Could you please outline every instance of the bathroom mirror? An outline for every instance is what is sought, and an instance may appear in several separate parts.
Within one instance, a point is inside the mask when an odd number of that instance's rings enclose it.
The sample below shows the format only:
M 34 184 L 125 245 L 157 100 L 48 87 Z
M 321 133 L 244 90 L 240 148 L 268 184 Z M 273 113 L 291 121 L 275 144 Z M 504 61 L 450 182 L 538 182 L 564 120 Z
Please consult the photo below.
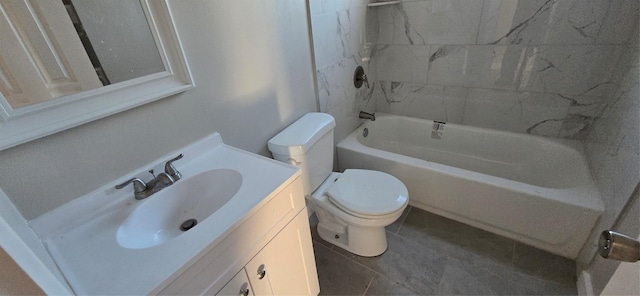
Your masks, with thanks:
M 17 0 L 0 3 L 0 36 L 3 41 L 0 45 L 0 150 L 17 145 L 101 118 L 193 88 L 193 83 L 170 12 L 167 0 L 131 0 L 126 3 L 117 1 L 120 11 L 112 12 L 106 4 L 111 1 L 86 0 L 36 1 Z M 121 27 L 109 28 L 102 33 L 91 33 L 88 39 L 83 41 L 83 29 L 88 31 L 104 25 L 107 18 L 113 19 L 111 23 L 124 24 L 125 18 L 129 22 Z M 131 22 L 137 22 L 143 33 L 136 33 Z M 73 27 L 74 38 L 67 34 L 69 26 Z M 94 47 L 87 48 L 86 42 L 89 38 Z M 93 60 L 97 55 L 101 56 L 97 65 Z M 77 21 L 83 21 L 79 31 Z

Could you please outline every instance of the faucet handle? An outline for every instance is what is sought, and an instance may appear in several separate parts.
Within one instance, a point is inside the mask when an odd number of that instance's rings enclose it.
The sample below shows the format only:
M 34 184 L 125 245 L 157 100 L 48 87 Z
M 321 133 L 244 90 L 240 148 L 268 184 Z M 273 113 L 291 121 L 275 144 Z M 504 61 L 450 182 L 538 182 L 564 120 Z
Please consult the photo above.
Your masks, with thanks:
M 135 195 L 139 195 L 147 191 L 147 186 L 145 182 L 138 178 L 131 178 L 123 183 L 115 186 L 116 189 L 121 189 L 128 185 L 129 183 L 133 183 L 134 185 L 134 193 Z
M 157 182 L 160 182 L 163 186 L 167 186 L 172 185 L 175 181 L 169 174 L 165 173 L 161 173 L 156 177 Z
M 354 74 L 353 78 L 354 82 L 354 86 L 359 89 L 362 85 L 364 83 L 367 88 L 370 88 L 367 76 L 364 71 L 363 67 L 362 66 L 358 66 L 355 71 Z
M 370 88 L 368 80 L 367 75 L 363 73 L 361 77 L 361 81 L 362 79 L 367 89 L 369 89 Z
M 181 176 L 180 172 L 174 167 L 172 163 L 177 160 L 183 158 L 183 154 L 182 153 L 170 160 L 165 163 L 165 173 L 170 176 L 173 180 L 174 182 L 180 180 Z

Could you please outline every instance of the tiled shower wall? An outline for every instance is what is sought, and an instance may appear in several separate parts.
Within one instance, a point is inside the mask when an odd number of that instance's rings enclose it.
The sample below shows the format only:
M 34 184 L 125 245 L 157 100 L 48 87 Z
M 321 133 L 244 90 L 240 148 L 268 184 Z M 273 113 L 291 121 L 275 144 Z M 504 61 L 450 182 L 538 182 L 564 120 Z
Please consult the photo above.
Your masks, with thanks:
M 604 111 L 594 122 L 590 131 L 585 141 L 586 153 L 590 162 L 593 174 L 605 205 L 605 211 L 601 219 L 595 228 L 594 233 L 581 253 L 578 262 L 590 263 L 597 247 L 597 235 L 603 230 L 612 228 L 614 222 L 620 214 L 638 182 L 640 181 L 640 60 L 639 34 L 636 27 L 636 32 L 632 34 L 629 44 L 621 57 L 620 62 L 613 73 L 610 81 L 615 87 L 616 91 L 604 101 Z M 604 260 L 596 256 L 593 263 L 587 267 L 591 275 L 595 295 L 600 294 L 613 270 L 617 267 L 617 263 L 610 260 Z M 627 230 L 614 229 L 636 238 L 640 232 L 640 226 L 636 215 L 636 219 Z M 637 204 L 628 210 L 638 212 Z
M 373 88 L 368 89 L 364 86 L 358 89 L 354 88 L 353 77 L 356 66 L 362 65 L 371 82 L 375 80 L 374 74 L 369 71 L 368 62 L 362 62 L 363 44 L 372 42 L 364 38 L 367 34 L 365 28 L 373 25 L 366 26 L 365 22 L 374 20 L 371 15 L 366 14 L 372 12 L 367 8 L 368 0 L 309 0 L 314 47 L 320 111 L 333 115 L 336 120 L 335 138 L 336 142 L 344 138 L 361 123 L 357 113 L 361 110 L 371 112 L 375 112 L 375 104 L 370 101 Z
M 404 1 L 398 4 L 369 8 L 370 17 L 375 19 L 375 25 L 369 28 L 376 37 L 370 72 L 377 78 L 373 94 L 377 111 L 509 131 L 562 138 L 585 139 L 593 120 L 602 115 L 616 87 L 609 81 L 637 23 L 638 0 L 428 0 Z

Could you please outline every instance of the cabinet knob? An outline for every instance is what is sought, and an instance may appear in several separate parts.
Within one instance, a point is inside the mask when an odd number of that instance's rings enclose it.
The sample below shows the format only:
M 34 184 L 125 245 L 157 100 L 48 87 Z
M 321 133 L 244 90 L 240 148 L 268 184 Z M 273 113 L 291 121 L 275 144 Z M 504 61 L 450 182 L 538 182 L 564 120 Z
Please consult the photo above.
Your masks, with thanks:
M 262 279 L 266 276 L 266 272 L 265 265 L 263 264 L 261 265 L 260 265 L 257 271 L 258 277 L 258 279 Z
M 243 288 L 245 289 L 241 289 L 239 295 L 242 296 L 248 296 L 250 292 L 251 291 L 247 288 Z

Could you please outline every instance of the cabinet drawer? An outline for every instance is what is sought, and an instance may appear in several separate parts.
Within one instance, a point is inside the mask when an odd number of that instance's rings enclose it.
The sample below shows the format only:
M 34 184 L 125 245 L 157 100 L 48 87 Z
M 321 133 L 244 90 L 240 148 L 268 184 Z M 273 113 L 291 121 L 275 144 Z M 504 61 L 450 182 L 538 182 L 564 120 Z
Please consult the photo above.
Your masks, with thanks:
M 272 198 L 260 204 L 244 217 L 243 222 L 229 233 L 224 239 L 214 246 L 206 254 L 196 261 L 158 294 L 162 295 L 199 295 L 209 291 L 217 291 L 236 274 L 236 271 L 243 267 L 253 256 L 305 207 L 305 202 L 300 177 L 295 180 Z

